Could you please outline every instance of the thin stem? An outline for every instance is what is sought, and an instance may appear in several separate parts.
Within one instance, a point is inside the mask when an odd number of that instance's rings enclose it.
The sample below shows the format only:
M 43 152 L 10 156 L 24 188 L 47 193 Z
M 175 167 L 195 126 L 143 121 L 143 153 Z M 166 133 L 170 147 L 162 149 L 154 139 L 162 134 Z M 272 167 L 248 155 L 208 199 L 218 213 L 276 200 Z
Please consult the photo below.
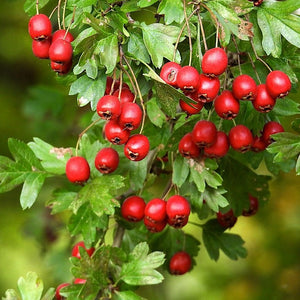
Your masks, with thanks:
M 250 62 L 255 73 L 258 81 L 261 85 L 261 80 L 257 71 L 254 63 L 250 54 L 249 52 L 248 54 L 250 61 Z
M 39 14 L 39 0 L 36 0 L 36 14 Z
M 191 66 L 192 62 L 192 53 L 193 55 L 192 50 L 193 52 L 192 45 L 191 33 L 190 29 L 189 22 L 187 15 L 186 8 L 186 1 L 184 0 L 184 5 L 183 3 L 184 9 L 184 17 L 185 15 L 186 24 L 188 32 L 189 48 L 190 55 L 189 56 L 189 66 Z
M 64 31 L 65 29 L 65 16 L 66 8 L 67 0 L 65 0 L 63 10 L 63 22 L 62 20 L 63 26 Z M 71 22 L 72 24 L 72 21 Z
M 54 13 L 58 7 L 57 5 L 55 8 L 54 6 L 54 8 L 50 14 L 49 17 L 49 19 L 51 19 Z
M 205 51 L 209 50 L 208 49 L 208 46 L 207 45 L 205 33 L 204 28 L 202 21 L 201 16 L 199 12 L 199 10 L 197 14 L 198 18 L 198 21 L 200 25 L 201 33 L 203 41 Z
M 240 58 L 240 52 L 235 38 L 232 36 L 232 39 L 234 44 L 237 51 L 238 57 L 237 56 L 239 71 L 241 76 L 242 74 L 242 72 Z
M 120 67 L 122 70 L 126 75 L 129 79 L 132 87 L 134 91 L 134 95 L 135 97 L 133 102 L 135 102 L 137 93 L 137 90 L 133 81 L 130 75 L 127 70 L 126 70 L 122 64 L 122 57 L 120 60 Z
M 232 121 L 234 125 L 235 127 L 236 125 L 235 119 L 232 119 Z
M 263 63 L 266 68 L 271 72 L 272 70 L 270 66 L 260 57 L 259 57 L 257 53 L 254 45 L 253 40 L 254 39 L 250 38 L 251 47 L 252 47 L 254 53 L 257 60 L 258 60 L 262 63 Z
M 58 3 L 58 10 L 57 14 L 58 18 L 58 25 L 59 29 L 61 29 L 61 25 L 60 14 L 61 0 L 59 0 Z
M 220 28 L 219 23 L 217 23 L 216 28 L 216 34 L 215 47 L 217 48 L 218 47 L 219 37 L 219 26 Z
M 76 8 L 74 5 L 72 18 L 68 27 L 65 33 L 64 38 L 65 39 L 70 29 L 72 24 L 73 24 L 75 17 Z M 65 30 L 65 25 L 63 20 L 63 26 Z
M 161 196 L 161 200 L 162 199 L 164 200 L 172 189 L 173 187 L 173 185 L 172 178 L 170 178 Z
M 117 227 L 116 232 L 114 236 L 113 242 L 112 246 L 114 247 L 118 247 L 119 248 L 121 246 L 123 238 L 125 232 L 125 228 L 121 226 L 121 225 L 117 223 Z

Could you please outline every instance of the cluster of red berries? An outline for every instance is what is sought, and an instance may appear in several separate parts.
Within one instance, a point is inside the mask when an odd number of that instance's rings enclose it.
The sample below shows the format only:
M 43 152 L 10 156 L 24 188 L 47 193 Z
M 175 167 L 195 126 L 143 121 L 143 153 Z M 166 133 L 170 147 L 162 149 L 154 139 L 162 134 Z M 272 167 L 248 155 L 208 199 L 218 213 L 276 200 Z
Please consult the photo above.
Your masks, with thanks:
M 51 63 L 50 65 L 52 70 L 53 70 L 59 74 L 66 74 L 70 71 L 72 64 L 73 48 L 71 44 L 74 38 L 70 32 L 64 29 L 57 30 L 52 35 L 52 24 L 48 16 L 41 14 L 37 14 L 30 18 L 28 25 L 28 31 L 32 39 L 32 48 L 33 54 L 37 57 L 41 59 L 50 59 Z
M 164 229 L 167 224 L 175 228 L 182 228 L 187 224 L 190 213 L 190 205 L 188 201 L 185 197 L 178 195 L 173 195 L 166 201 L 162 199 L 158 198 L 151 199 L 146 205 L 144 199 L 138 196 L 134 195 L 126 198 L 122 204 L 121 209 L 121 214 L 123 218 L 130 222 L 138 222 L 143 220 L 146 227 L 150 232 L 160 232 Z
M 91 257 L 95 251 L 95 249 L 94 247 L 88 248 L 87 249 L 83 241 L 79 241 L 81 242 L 76 243 L 72 249 L 71 255 L 73 256 L 71 257 L 76 257 L 79 259 L 81 259 L 81 257 L 79 249 L 80 247 L 84 248 L 88 255 Z M 60 294 L 60 292 L 62 288 L 70 285 L 70 283 L 61 283 L 56 289 L 55 298 L 58 300 L 66 299 Z M 85 284 L 86 280 L 86 279 L 79 278 L 75 278 L 73 281 L 74 284 Z

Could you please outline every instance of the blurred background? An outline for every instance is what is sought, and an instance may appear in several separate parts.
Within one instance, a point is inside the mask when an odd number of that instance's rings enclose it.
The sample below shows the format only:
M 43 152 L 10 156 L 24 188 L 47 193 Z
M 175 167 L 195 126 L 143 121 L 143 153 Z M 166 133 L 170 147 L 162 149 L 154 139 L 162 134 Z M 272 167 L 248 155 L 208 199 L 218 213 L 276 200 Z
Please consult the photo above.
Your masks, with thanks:
M 242 234 L 249 257 L 233 262 L 222 254 L 218 263 L 210 260 L 204 247 L 202 247 L 195 267 L 191 273 L 178 277 L 165 274 L 166 279 L 161 285 L 142 289 L 141 293 L 148 296 L 152 300 L 194 300 L 203 299 L 207 300 L 230 299 L 244 300 L 273 299 L 300 299 L 300 199 L 299 179 L 293 172 L 281 174 L 271 182 L 271 198 L 269 204 L 262 208 L 256 216 L 249 218 L 240 218 L 231 232 Z M 31 49 L 31 40 L 27 31 L 28 16 L 23 11 L 24 0 L 1 0 L 0 5 L 0 61 L 1 65 L 0 78 L 0 155 L 10 156 L 7 144 L 8 137 L 13 137 L 28 143 L 34 137 L 38 137 L 57 147 L 75 146 L 78 133 L 84 122 L 82 115 L 87 112 L 77 107 L 75 98 L 68 96 L 68 87 L 58 83 L 47 61 L 39 60 L 33 56 Z M 47 181 L 47 185 L 31 210 L 22 211 L 19 202 L 20 188 L 0 195 L 0 292 L 1 298 L 7 289 L 16 288 L 18 277 L 25 276 L 28 271 L 36 271 L 47 288 L 69 280 L 71 276 L 68 271 L 70 266 L 68 260 L 72 242 L 65 232 L 63 217 L 51 216 L 43 204 L 50 198 L 50 188 L 55 182 Z M 200 237 L 199 228 L 189 225 L 186 231 Z M 299 102 L 300 93 L 291 95 L 293 99 Z

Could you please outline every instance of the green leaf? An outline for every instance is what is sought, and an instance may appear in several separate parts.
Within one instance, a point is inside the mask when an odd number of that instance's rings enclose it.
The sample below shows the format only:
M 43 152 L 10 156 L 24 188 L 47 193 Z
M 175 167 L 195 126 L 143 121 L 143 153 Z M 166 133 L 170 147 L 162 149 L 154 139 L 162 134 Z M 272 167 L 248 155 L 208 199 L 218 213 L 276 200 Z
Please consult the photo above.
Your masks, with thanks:
M 142 0 L 138 1 L 138 6 L 142 8 L 150 6 L 155 3 L 159 1 L 157 0 Z
M 143 41 L 143 39 L 142 35 L 137 32 L 133 32 L 133 30 L 130 34 L 130 37 L 128 43 L 128 51 L 130 54 L 132 56 L 138 60 L 143 61 L 146 63 L 149 63 L 150 61 L 150 57 Z
M 15 290 L 11 289 L 7 289 L 9 290 L 6 290 L 5 295 L 6 296 L 2 297 L 2 300 L 21 300 L 20 296 L 18 294 Z
M 162 127 L 162 126 L 166 121 L 166 117 L 159 107 L 155 98 L 151 98 L 150 100 L 146 102 L 147 114 L 147 115 L 152 123 L 156 126 L 160 128 Z
M 55 292 L 56 292 L 54 288 L 49 288 L 45 294 L 41 299 L 42 300 L 52 300 L 54 298 L 55 294 Z
M 209 188 L 207 187 L 204 192 L 203 194 L 203 198 L 206 202 L 206 203 L 214 212 L 218 212 L 220 210 L 220 206 L 222 208 L 228 206 L 228 202 L 226 198 L 222 195 L 226 192 L 225 190 L 221 188 L 219 189 L 215 189 Z
M 144 184 L 145 180 L 147 176 L 147 166 L 148 160 L 147 158 L 140 161 L 135 162 L 131 161 L 127 161 L 127 163 L 126 165 L 129 171 L 129 175 L 130 185 L 133 190 L 138 190 L 142 188 Z
M 220 251 L 221 249 L 231 260 L 236 260 L 239 258 L 245 258 L 247 255 L 247 251 L 243 246 L 244 242 L 240 236 L 236 234 L 224 233 L 223 229 L 217 221 L 214 219 L 208 221 L 203 227 L 203 241 L 210 258 L 216 261 L 219 259 Z
M 132 291 L 116 291 L 115 293 L 115 297 L 112 299 L 119 300 L 145 300 L 145 298 L 143 298 Z
M 33 272 L 28 272 L 30 273 L 27 273 L 26 277 L 21 277 L 18 281 L 18 287 L 20 291 L 22 299 L 23 300 L 40 300 L 43 290 L 44 287 L 43 282 L 37 275 L 37 274 Z
M 189 169 L 190 171 L 187 161 L 188 160 L 180 155 L 177 155 L 175 159 L 173 165 L 172 182 L 179 187 L 183 186 L 182 185 L 186 180 L 189 174 Z
M 79 7 L 82 8 L 93 5 L 98 1 L 96 0 L 68 0 L 68 6 L 75 6 L 79 8 Z
M 120 279 L 126 283 L 130 285 L 146 285 L 157 284 L 163 281 L 163 276 L 159 272 L 154 269 L 157 268 L 163 264 L 165 260 L 164 253 L 157 251 L 148 254 L 149 251 L 149 247 L 146 242 L 142 242 L 137 245 L 129 255 L 128 262 L 122 265 L 122 269 L 120 275 Z
M 32 16 L 36 14 L 36 1 L 28 0 L 26 0 L 24 4 L 24 9 L 25 13 L 26 13 L 30 16 Z M 39 4 L 38 5 L 39 9 L 41 9 L 45 6 L 47 5 L 50 0 L 39 0 Z
M 297 160 L 295 170 L 296 168 L 296 174 L 299 175 L 300 175 L 300 155 L 299 155 Z
M 273 113 L 274 113 L 278 116 L 292 116 L 300 113 L 300 104 L 286 97 L 283 99 L 279 99 L 277 100 L 272 112 Z
M 164 15 L 164 19 L 166 24 L 170 24 L 174 22 L 181 24 L 182 23 L 184 19 L 184 15 L 183 2 L 180 0 L 162 0 L 158 8 L 158 13 Z
M 75 192 L 63 189 L 58 189 L 53 192 L 53 199 L 52 199 L 46 204 L 50 206 L 52 210 L 52 214 L 56 214 L 62 212 L 66 210 L 69 210 L 72 203 L 76 198 L 77 196 L 77 192 Z

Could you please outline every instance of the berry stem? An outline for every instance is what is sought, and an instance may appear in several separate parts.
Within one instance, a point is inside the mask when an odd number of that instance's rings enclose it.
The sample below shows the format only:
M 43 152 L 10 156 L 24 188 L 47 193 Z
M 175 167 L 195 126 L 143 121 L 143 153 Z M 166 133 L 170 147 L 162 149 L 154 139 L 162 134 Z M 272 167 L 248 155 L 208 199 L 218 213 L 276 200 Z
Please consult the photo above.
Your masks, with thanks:
M 186 0 L 184 0 L 183 6 L 184 10 L 184 14 L 187 28 L 188 32 L 189 48 L 189 66 L 191 66 L 192 62 L 192 53 L 193 55 L 192 50 L 193 52 L 192 44 L 191 33 L 190 29 L 189 22 L 187 15 L 186 8 Z
M 68 27 L 65 33 L 64 38 L 65 39 L 70 29 L 72 24 L 73 24 L 75 17 L 76 6 L 74 6 L 73 11 L 73 13 L 72 18 Z M 65 11 L 63 14 L 64 14 L 63 17 L 63 27 L 65 30 L 65 23 L 64 19 L 65 15 Z
M 63 10 L 63 20 L 62 22 L 63 26 L 64 31 L 65 29 L 65 16 L 66 8 L 67 0 L 65 0 Z
M 260 57 L 259 57 L 257 53 L 253 42 L 253 38 L 250 37 L 250 43 L 254 53 L 257 60 L 264 64 L 265 67 L 271 72 L 272 70 L 270 66 Z
M 60 14 L 61 0 L 59 0 L 58 3 L 57 7 L 58 6 L 57 16 L 58 20 L 58 24 L 59 30 L 61 29 L 61 25 Z
M 237 51 L 238 57 L 237 55 L 238 64 L 240 75 L 242 75 L 242 72 L 240 58 L 240 52 L 235 38 L 234 37 L 233 35 L 232 38 L 234 44 Z
M 36 0 L 36 13 L 38 16 L 39 12 L 39 0 Z
M 261 84 L 261 80 L 258 73 L 252 58 L 249 52 L 248 54 L 250 61 L 251 64 L 256 76 L 259 83 Z
M 120 60 L 120 67 L 121 69 L 126 75 L 130 81 L 132 87 L 134 91 L 134 95 L 135 97 L 133 102 L 137 101 L 136 100 L 137 91 L 134 83 L 130 75 L 126 69 L 124 67 L 122 63 L 122 57 Z
M 205 53 L 208 49 L 208 48 L 206 40 L 205 32 L 201 16 L 199 10 L 197 13 L 198 19 L 198 23 L 199 21 L 202 36 L 203 40 L 204 47 Z

